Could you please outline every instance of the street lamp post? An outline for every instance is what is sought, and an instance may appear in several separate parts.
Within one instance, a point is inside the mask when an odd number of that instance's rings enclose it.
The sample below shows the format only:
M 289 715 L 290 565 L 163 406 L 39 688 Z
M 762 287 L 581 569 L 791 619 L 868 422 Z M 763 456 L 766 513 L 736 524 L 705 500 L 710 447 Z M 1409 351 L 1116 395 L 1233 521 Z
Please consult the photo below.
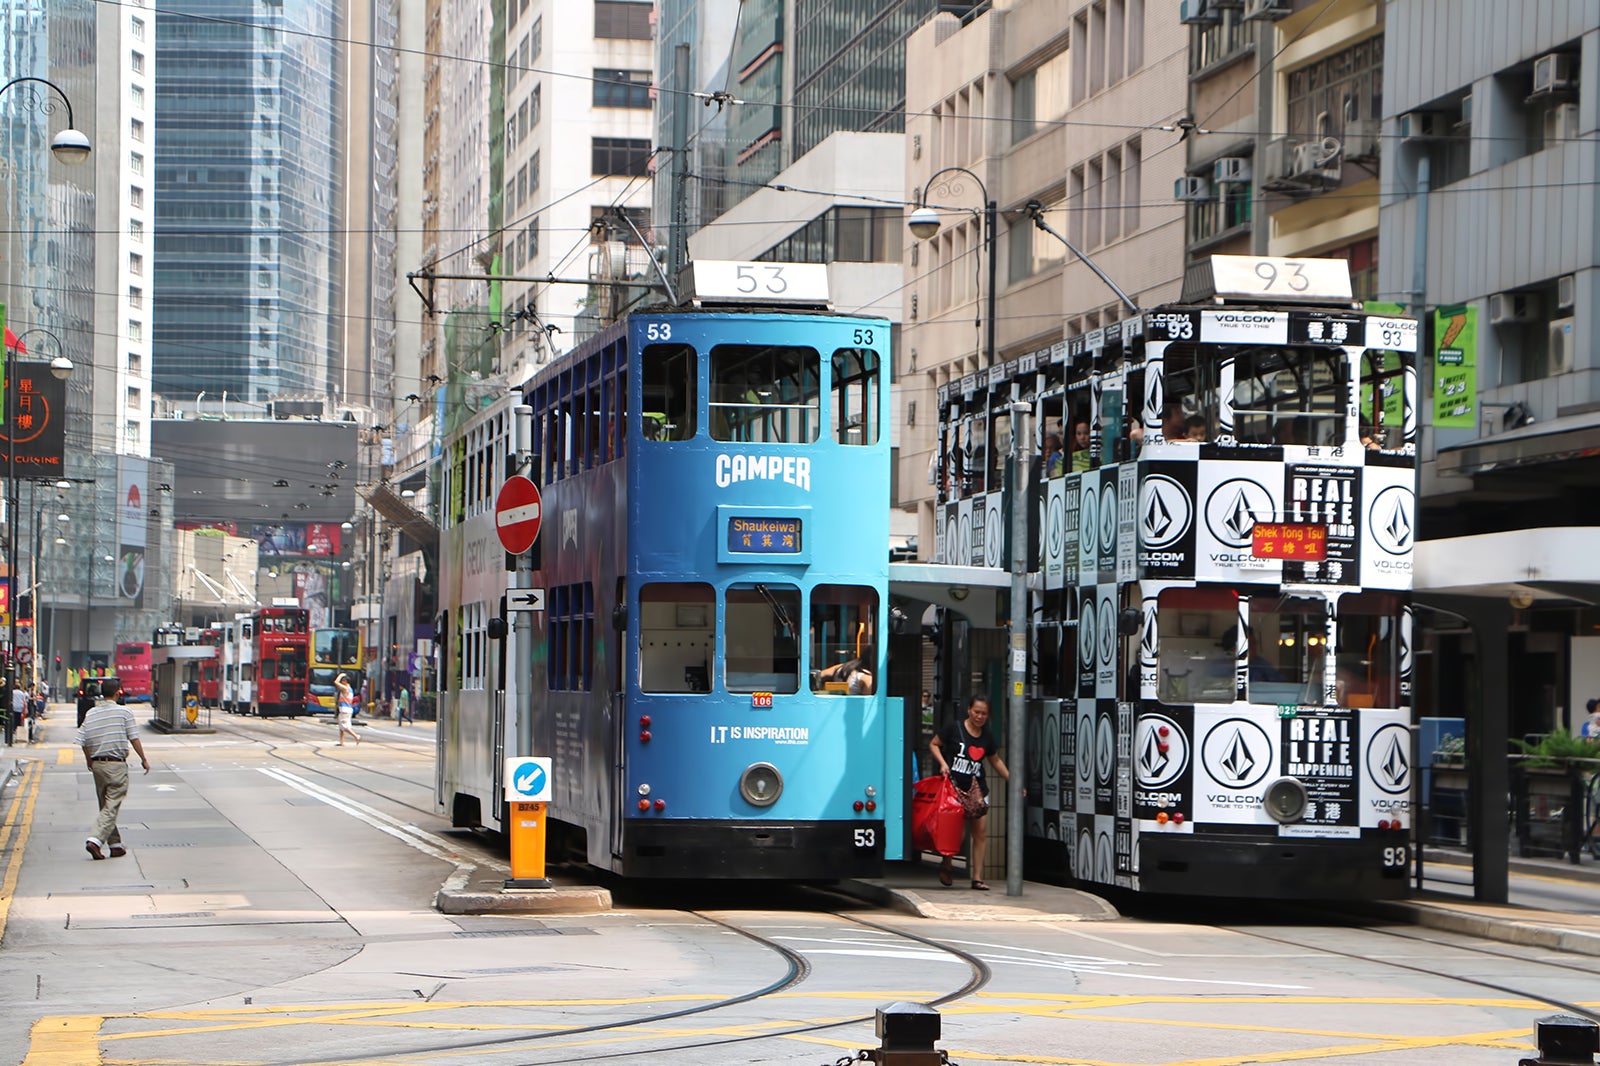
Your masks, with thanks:
M 1026 503 L 1023 482 L 1025 464 L 1021 429 L 1029 405 L 1016 400 L 1010 405 L 1012 438 L 1009 457 L 1011 492 L 1010 614 L 1008 627 L 1006 753 L 1018 769 L 1026 764 L 1023 748 L 1026 742 L 1024 690 L 1027 670 Z M 938 185 L 958 194 L 963 190 L 962 175 L 976 184 L 983 202 L 983 244 L 987 259 L 987 289 L 984 302 L 986 317 L 984 363 L 993 367 L 995 360 L 997 255 L 996 250 L 997 206 L 980 177 L 965 167 L 949 166 L 934 173 L 917 193 L 917 206 L 908 219 L 909 229 L 920 239 L 932 238 L 941 227 L 937 211 L 926 204 L 927 191 Z M 1021 896 L 1023 881 L 1023 839 L 1024 813 L 1023 774 L 1013 771 L 1007 783 L 1006 850 L 1006 895 Z M 982 878 L 982 870 L 972 870 L 971 877 Z

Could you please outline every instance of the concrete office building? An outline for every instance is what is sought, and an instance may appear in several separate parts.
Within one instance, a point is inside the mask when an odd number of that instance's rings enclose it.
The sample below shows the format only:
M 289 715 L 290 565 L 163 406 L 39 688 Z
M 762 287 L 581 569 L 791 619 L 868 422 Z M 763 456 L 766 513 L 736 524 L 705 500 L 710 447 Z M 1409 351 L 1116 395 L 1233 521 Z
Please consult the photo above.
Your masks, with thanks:
M 1187 28 L 1141 1 L 1023 0 L 997 4 L 963 20 L 940 13 L 911 36 L 907 56 L 907 199 L 930 183 L 925 200 L 939 208 L 943 227 L 933 239 L 920 242 L 904 232 L 904 322 L 897 387 L 905 424 L 898 480 L 901 506 L 917 514 L 920 557 L 934 557 L 933 491 L 927 476 L 937 437 L 937 389 L 989 366 L 986 338 L 988 255 L 996 256 L 995 362 L 1003 362 L 1127 316 L 1116 296 L 1052 236 L 1038 229 L 1023 209 L 1037 199 L 1050 226 L 1088 254 L 1142 307 L 1177 298 L 1183 273 L 1183 209 L 1170 195 L 1186 164 L 1175 122 L 1187 113 Z M 968 176 L 953 172 L 935 178 L 946 167 L 963 167 L 977 175 L 998 207 L 994 247 L 984 246 L 983 193 Z

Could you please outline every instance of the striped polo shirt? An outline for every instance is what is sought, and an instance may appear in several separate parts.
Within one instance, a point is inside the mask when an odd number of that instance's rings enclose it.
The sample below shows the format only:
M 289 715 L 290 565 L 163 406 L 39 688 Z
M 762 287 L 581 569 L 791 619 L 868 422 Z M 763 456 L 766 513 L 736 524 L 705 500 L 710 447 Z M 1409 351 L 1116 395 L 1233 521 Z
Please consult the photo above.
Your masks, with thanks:
M 135 727 L 133 715 L 125 706 L 110 701 L 97 704 L 87 712 L 83 726 L 77 731 L 75 741 L 80 746 L 86 748 L 90 759 L 106 756 L 126 758 L 130 749 L 129 741 Z

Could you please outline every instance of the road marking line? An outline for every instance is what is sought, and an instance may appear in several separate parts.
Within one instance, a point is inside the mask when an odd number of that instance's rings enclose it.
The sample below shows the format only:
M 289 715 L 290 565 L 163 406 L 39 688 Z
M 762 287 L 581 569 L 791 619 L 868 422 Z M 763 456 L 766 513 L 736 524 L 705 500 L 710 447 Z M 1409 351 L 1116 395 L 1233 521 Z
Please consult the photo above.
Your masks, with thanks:
M 7 818 L 4 829 L 0 834 L 0 843 L 9 835 L 18 804 L 22 804 L 19 825 L 0 887 L 0 941 L 4 937 L 10 909 L 31 831 L 32 816 L 43 775 L 40 763 L 30 761 Z M 26 802 L 22 803 L 22 794 L 27 791 Z
M 106 1016 L 100 1015 L 43 1016 L 31 1026 L 28 1052 L 21 1066 L 98 1066 L 103 1060 L 99 1049 L 98 1032 Z
M 74 749 L 64 747 L 57 750 L 56 765 L 65 765 L 74 762 Z

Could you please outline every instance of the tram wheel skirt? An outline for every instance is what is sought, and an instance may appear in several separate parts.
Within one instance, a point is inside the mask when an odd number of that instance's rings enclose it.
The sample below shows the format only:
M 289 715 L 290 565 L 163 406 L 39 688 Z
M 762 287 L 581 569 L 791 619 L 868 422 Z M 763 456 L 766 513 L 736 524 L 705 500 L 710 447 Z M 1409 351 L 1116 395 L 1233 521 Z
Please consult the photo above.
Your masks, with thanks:
M 723 820 L 627 820 L 622 855 L 614 859 L 613 868 L 624 876 L 652 878 L 815 880 L 882 876 L 884 824 L 881 820 L 786 822 L 758 822 Z
M 1197 895 L 1224 898 L 1324 900 L 1376 900 L 1405 898 L 1409 893 L 1409 863 L 1387 869 L 1383 864 L 1384 850 L 1405 843 L 1403 836 L 1394 841 L 1299 838 L 1253 839 L 1192 835 L 1148 836 L 1140 837 L 1140 891 L 1154 894 Z

